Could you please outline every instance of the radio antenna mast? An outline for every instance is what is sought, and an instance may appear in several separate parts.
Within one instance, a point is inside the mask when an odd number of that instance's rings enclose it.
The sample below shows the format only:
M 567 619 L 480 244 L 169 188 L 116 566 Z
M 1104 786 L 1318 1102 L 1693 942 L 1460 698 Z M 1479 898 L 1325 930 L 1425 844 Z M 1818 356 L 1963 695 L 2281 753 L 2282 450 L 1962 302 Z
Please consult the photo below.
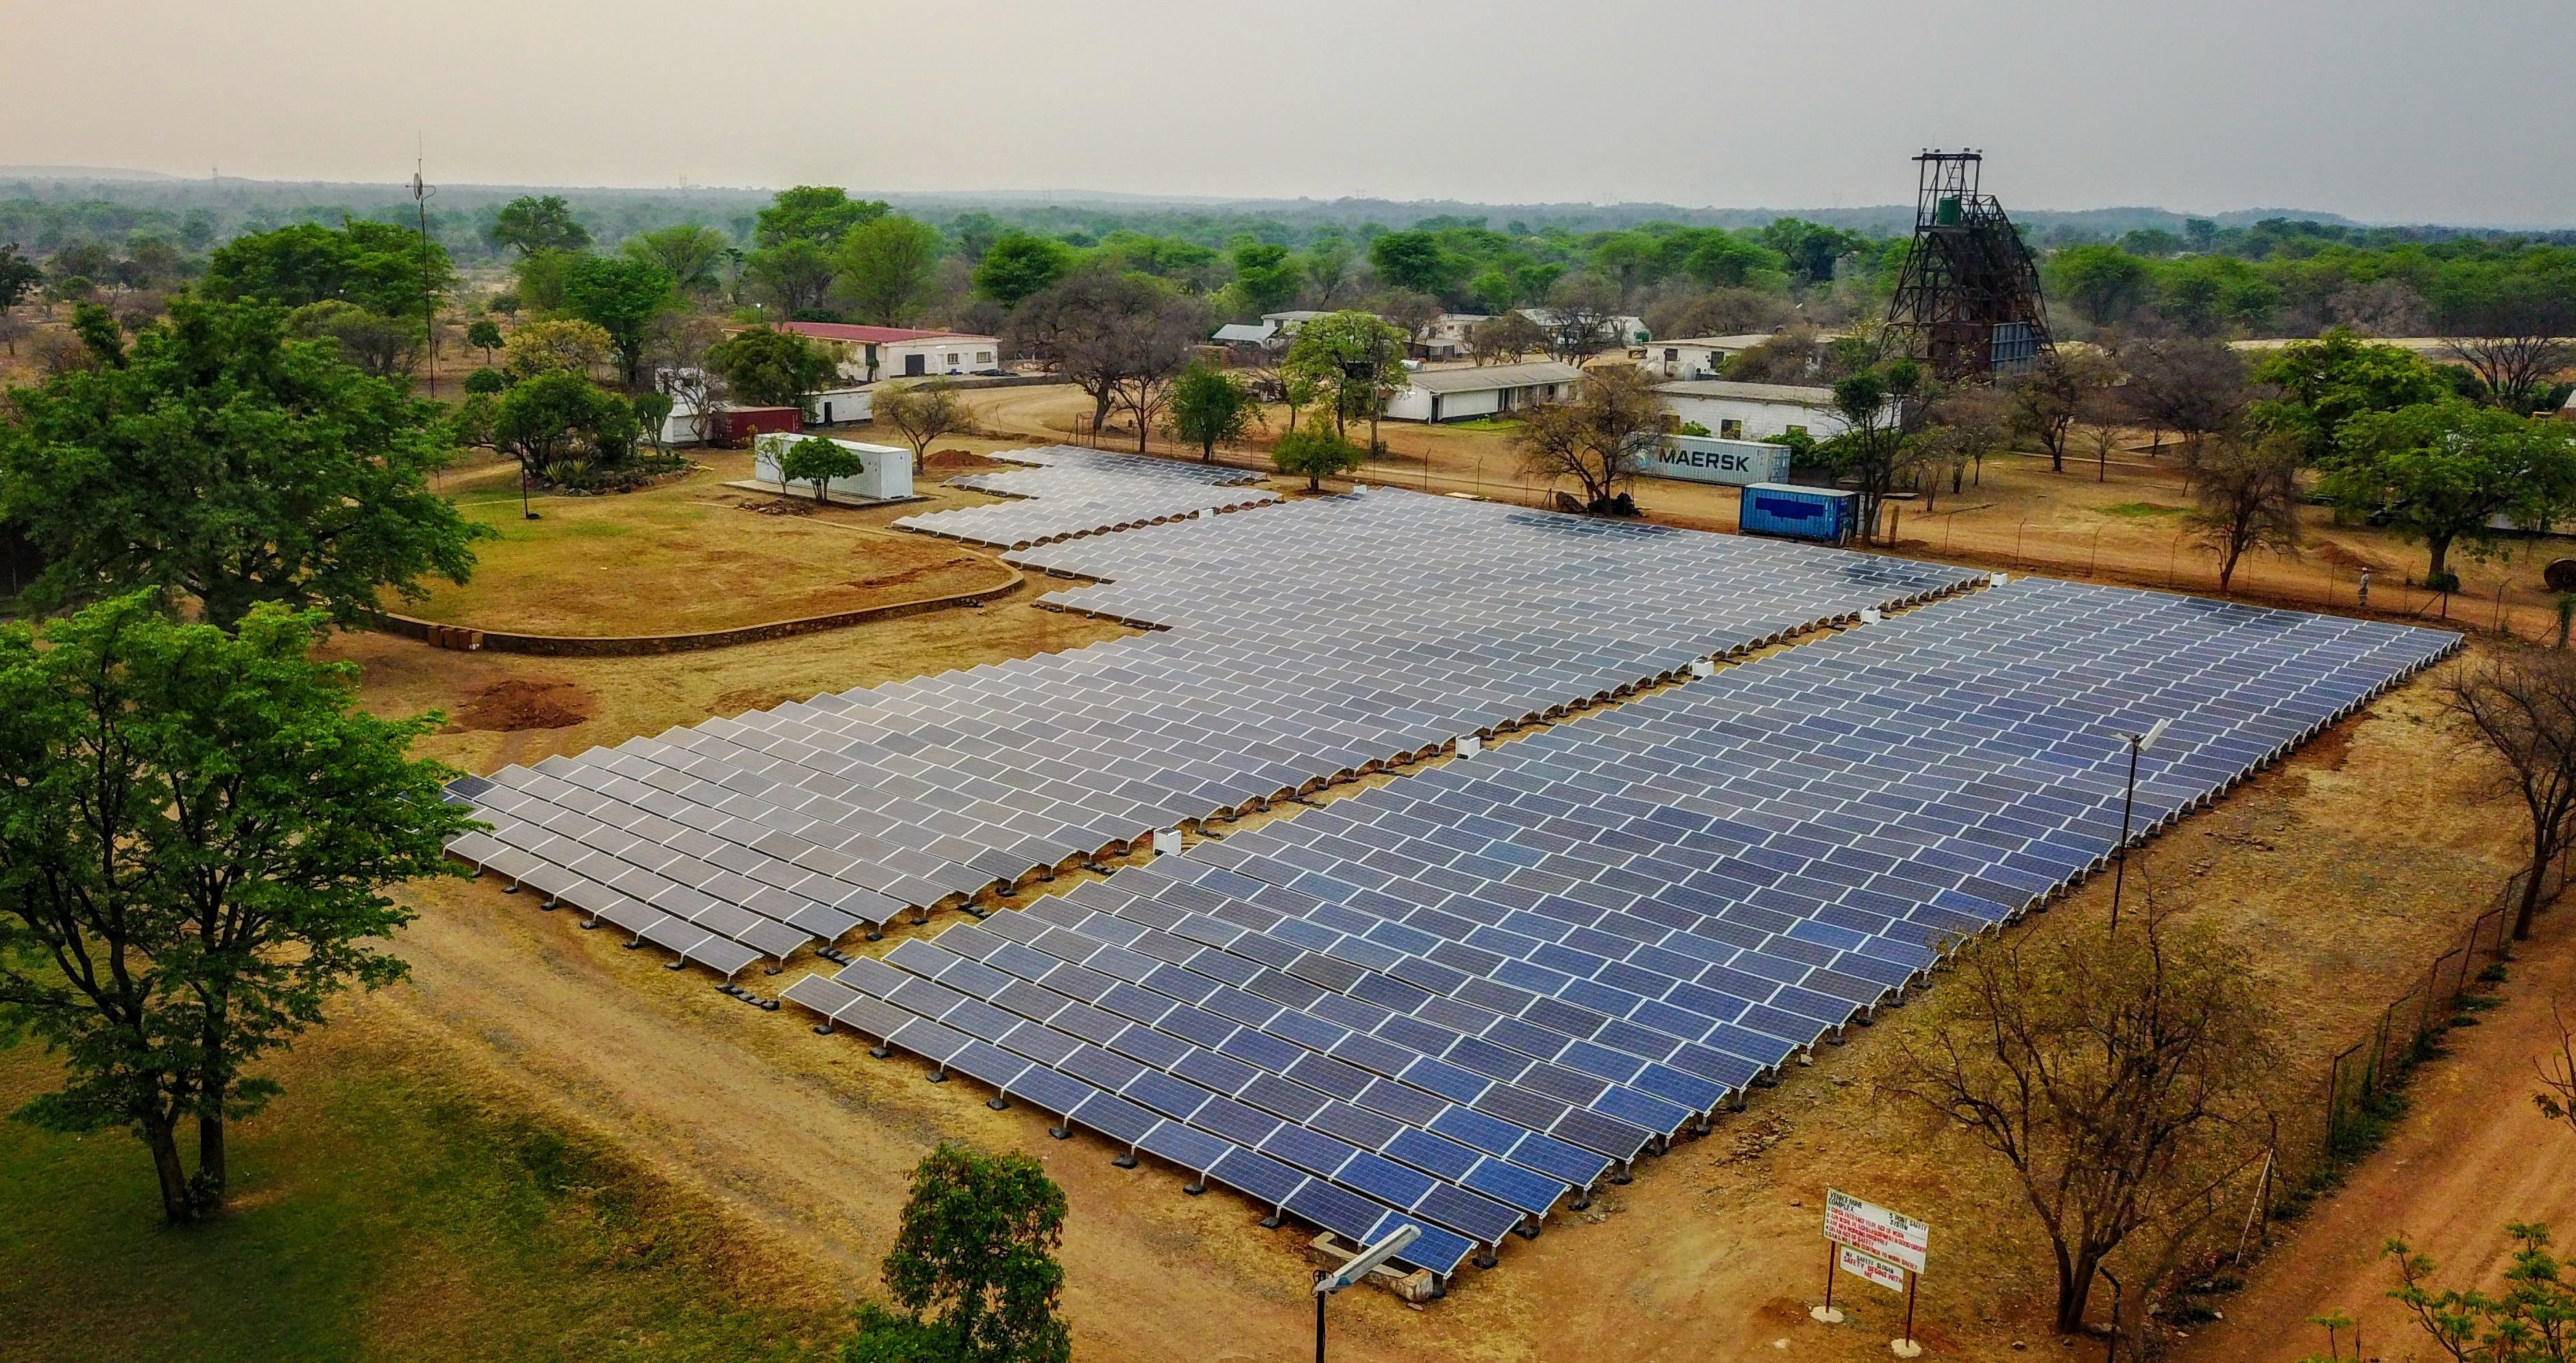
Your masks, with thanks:
M 438 378 L 435 342 L 436 306 L 431 281 L 433 254 L 426 219 L 426 201 L 436 193 L 435 188 L 427 185 L 423 173 L 425 162 L 425 136 L 416 151 L 416 164 L 410 187 L 418 209 L 418 226 L 421 249 L 421 304 L 423 309 L 428 373 L 431 393 L 435 396 Z

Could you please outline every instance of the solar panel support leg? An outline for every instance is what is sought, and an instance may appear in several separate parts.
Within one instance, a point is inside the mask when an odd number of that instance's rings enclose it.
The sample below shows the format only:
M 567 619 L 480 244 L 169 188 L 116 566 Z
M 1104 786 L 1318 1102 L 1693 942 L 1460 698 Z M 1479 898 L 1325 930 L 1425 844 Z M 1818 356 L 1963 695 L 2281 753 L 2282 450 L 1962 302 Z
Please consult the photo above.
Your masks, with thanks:
M 1271 1213 L 1260 1220 L 1259 1225 L 1265 1229 L 1278 1229 L 1284 1222 L 1284 1209 L 1274 1209 Z
M 811 1029 L 817 1036 L 829 1036 L 834 1034 L 834 1027 L 831 1020 L 827 1019 L 822 1023 L 815 1026 Z
M 1069 1139 L 1072 1134 L 1068 1122 L 1049 1127 L 1047 1134 L 1053 1139 L 1061 1141 Z
M 873 1058 L 884 1059 L 890 1057 L 891 1051 L 888 1046 L 880 1044 L 869 1047 L 869 1053 Z
M 1006 1095 L 997 1093 L 995 1097 L 987 1101 L 986 1106 L 993 1110 L 1000 1111 L 1009 1109 L 1010 1103 Z
M 867 931 L 864 935 L 864 939 L 871 942 L 882 940 L 882 933 L 878 925 L 870 924 Z
M 1538 1218 L 1530 1217 L 1524 1219 L 1513 1228 L 1513 1233 L 1526 1241 L 1534 1241 L 1542 1232 L 1543 1224 Z M 1491 1263 L 1480 1263 L 1479 1267 L 1490 1267 Z
M 1187 1195 L 1195 1197 L 1204 1194 L 1207 1186 L 1205 1176 L 1202 1174 L 1195 1177 L 1183 1187 L 1182 1191 Z
M 1113 1166 L 1124 1169 L 1132 1169 L 1137 1167 L 1138 1161 L 1134 1148 L 1130 1147 L 1127 1151 L 1114 1158 Z
M 927 925 L 927 914 L 925 910 L 916 909 L 911 920 L 912 925 L 916 926 Z
M 1490 1269 L 1496 1266 L 1497 1258 L 1492 1248 L 1480 1245 L 1478 1251 L 1473 1260 L 1475 1266 L 1481 1269 Z
M 1631 1183 L 1633 1176 L 1628 1163 L 1622 1162 L 1615 1167 L 1609 1178 L 1613 1184 L 1623 1186 Z
M 1579 1211 L 1588 1209 L 1592 1202 L 1592 1190 L 1590 1186 L 1586 1185 L 1575 1190 L 1575 1199 L 1570 1203 L 1571 1209 Z
M 540 911 L 553 912 L 558 908 L 559 904 L 557 900 L 550 898 L 540 903 Z
M 947 1082 L 947 1077 L 944 1072 L 944 1067 L 934 1067 L 926 1077 L 927 1081 L 935 1084 Z

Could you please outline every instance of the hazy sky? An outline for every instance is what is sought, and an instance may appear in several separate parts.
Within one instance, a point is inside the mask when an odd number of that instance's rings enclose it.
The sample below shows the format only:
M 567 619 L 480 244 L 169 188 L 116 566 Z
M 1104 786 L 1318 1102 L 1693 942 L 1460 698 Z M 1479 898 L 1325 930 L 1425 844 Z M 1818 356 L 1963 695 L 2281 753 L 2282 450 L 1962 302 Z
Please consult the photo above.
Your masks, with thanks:
M 406 176 L 421 133 L 433 181 L 614 185 L 835 183 L 884 190 L 1093 189 L 1143 193 L 1537 201 L 1622 199 L 1733 207 L 1880 204 L 1911 198 L 1910 156 L 1924 145 L 1977 145 L 1989 153 L 1987 184 L 2011 206 L 2301 207 L 2378 220 L 2576 224 L 2576 21 L 2562 0 L 2179 0 L 2111 5 L 2077 0 L 1609 0 L 1443 5 L 1317 0 L 1270 3 L 786 0 L 732 5 L 694 0 L 222 0 L 17 0 L 7 23 L 16 59 L 0 89 L 0 164 L 84 164 L 271 178 L 389 181 Z

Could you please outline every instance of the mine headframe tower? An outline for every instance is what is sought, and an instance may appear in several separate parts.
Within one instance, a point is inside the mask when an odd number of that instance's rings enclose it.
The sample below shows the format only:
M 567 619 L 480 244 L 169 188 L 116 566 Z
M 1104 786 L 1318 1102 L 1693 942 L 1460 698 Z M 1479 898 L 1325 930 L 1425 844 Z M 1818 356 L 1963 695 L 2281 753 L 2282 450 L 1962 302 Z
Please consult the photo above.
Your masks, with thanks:
M 1998 200 L 1980 190 L 1981 153 L 1973 150 L 1946 152 L 1935 149 L 1919 154 L 1917 223 L 1885 324 L 1889 344 L 1921 356 L 1934 376 L 1946 382 L 1978 382 L 2027 368 L 2053 350 L 2039 275 L 2034 260 Z

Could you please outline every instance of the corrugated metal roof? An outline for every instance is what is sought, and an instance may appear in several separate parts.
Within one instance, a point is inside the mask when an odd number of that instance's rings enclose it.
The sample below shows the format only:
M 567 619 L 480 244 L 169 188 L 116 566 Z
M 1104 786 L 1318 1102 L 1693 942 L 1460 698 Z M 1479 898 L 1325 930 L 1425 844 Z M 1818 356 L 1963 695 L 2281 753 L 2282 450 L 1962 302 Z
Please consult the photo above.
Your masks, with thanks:
M 1577 382 L 1584 376 L 1578 368 L 1561 362 L 1545 361 L 1518 364 L 1417 370 L 1408 374 L 1412 386 L 1433 393 L 1470 392 Z
M 1701 347 L 1737 351 L 1754 348 L 1773 339 L 1773 333 L 1749 333 L 1718 336 L 1702 336 L 1679 338 L 1670 338 L 1648 343 L 1654 345 L 1681 347 Z
M 993 341 L 997 338 L 975 334 L 866 325 L 803 321 L 768 323 L 774 329 L 821 340 L 861 343 L 888 344 L 910 341 L 953 339 L 964 341 Z
M 1657 390 L 1667 395 L 1734 399 L 1759 402 L 1785 403 L 1806 406 L 1830 406 L 1835 398 L 1831 388 L 1714 380 L 1690 380 L 1660 384 Z
M 1226 324 L 1217 329 L 1213 335 L 1214 340 L 1220 342 L 1260 342 L 1269 340 L 1277 334 L 1278 326 L 1273 321 L 1255 324 Z

